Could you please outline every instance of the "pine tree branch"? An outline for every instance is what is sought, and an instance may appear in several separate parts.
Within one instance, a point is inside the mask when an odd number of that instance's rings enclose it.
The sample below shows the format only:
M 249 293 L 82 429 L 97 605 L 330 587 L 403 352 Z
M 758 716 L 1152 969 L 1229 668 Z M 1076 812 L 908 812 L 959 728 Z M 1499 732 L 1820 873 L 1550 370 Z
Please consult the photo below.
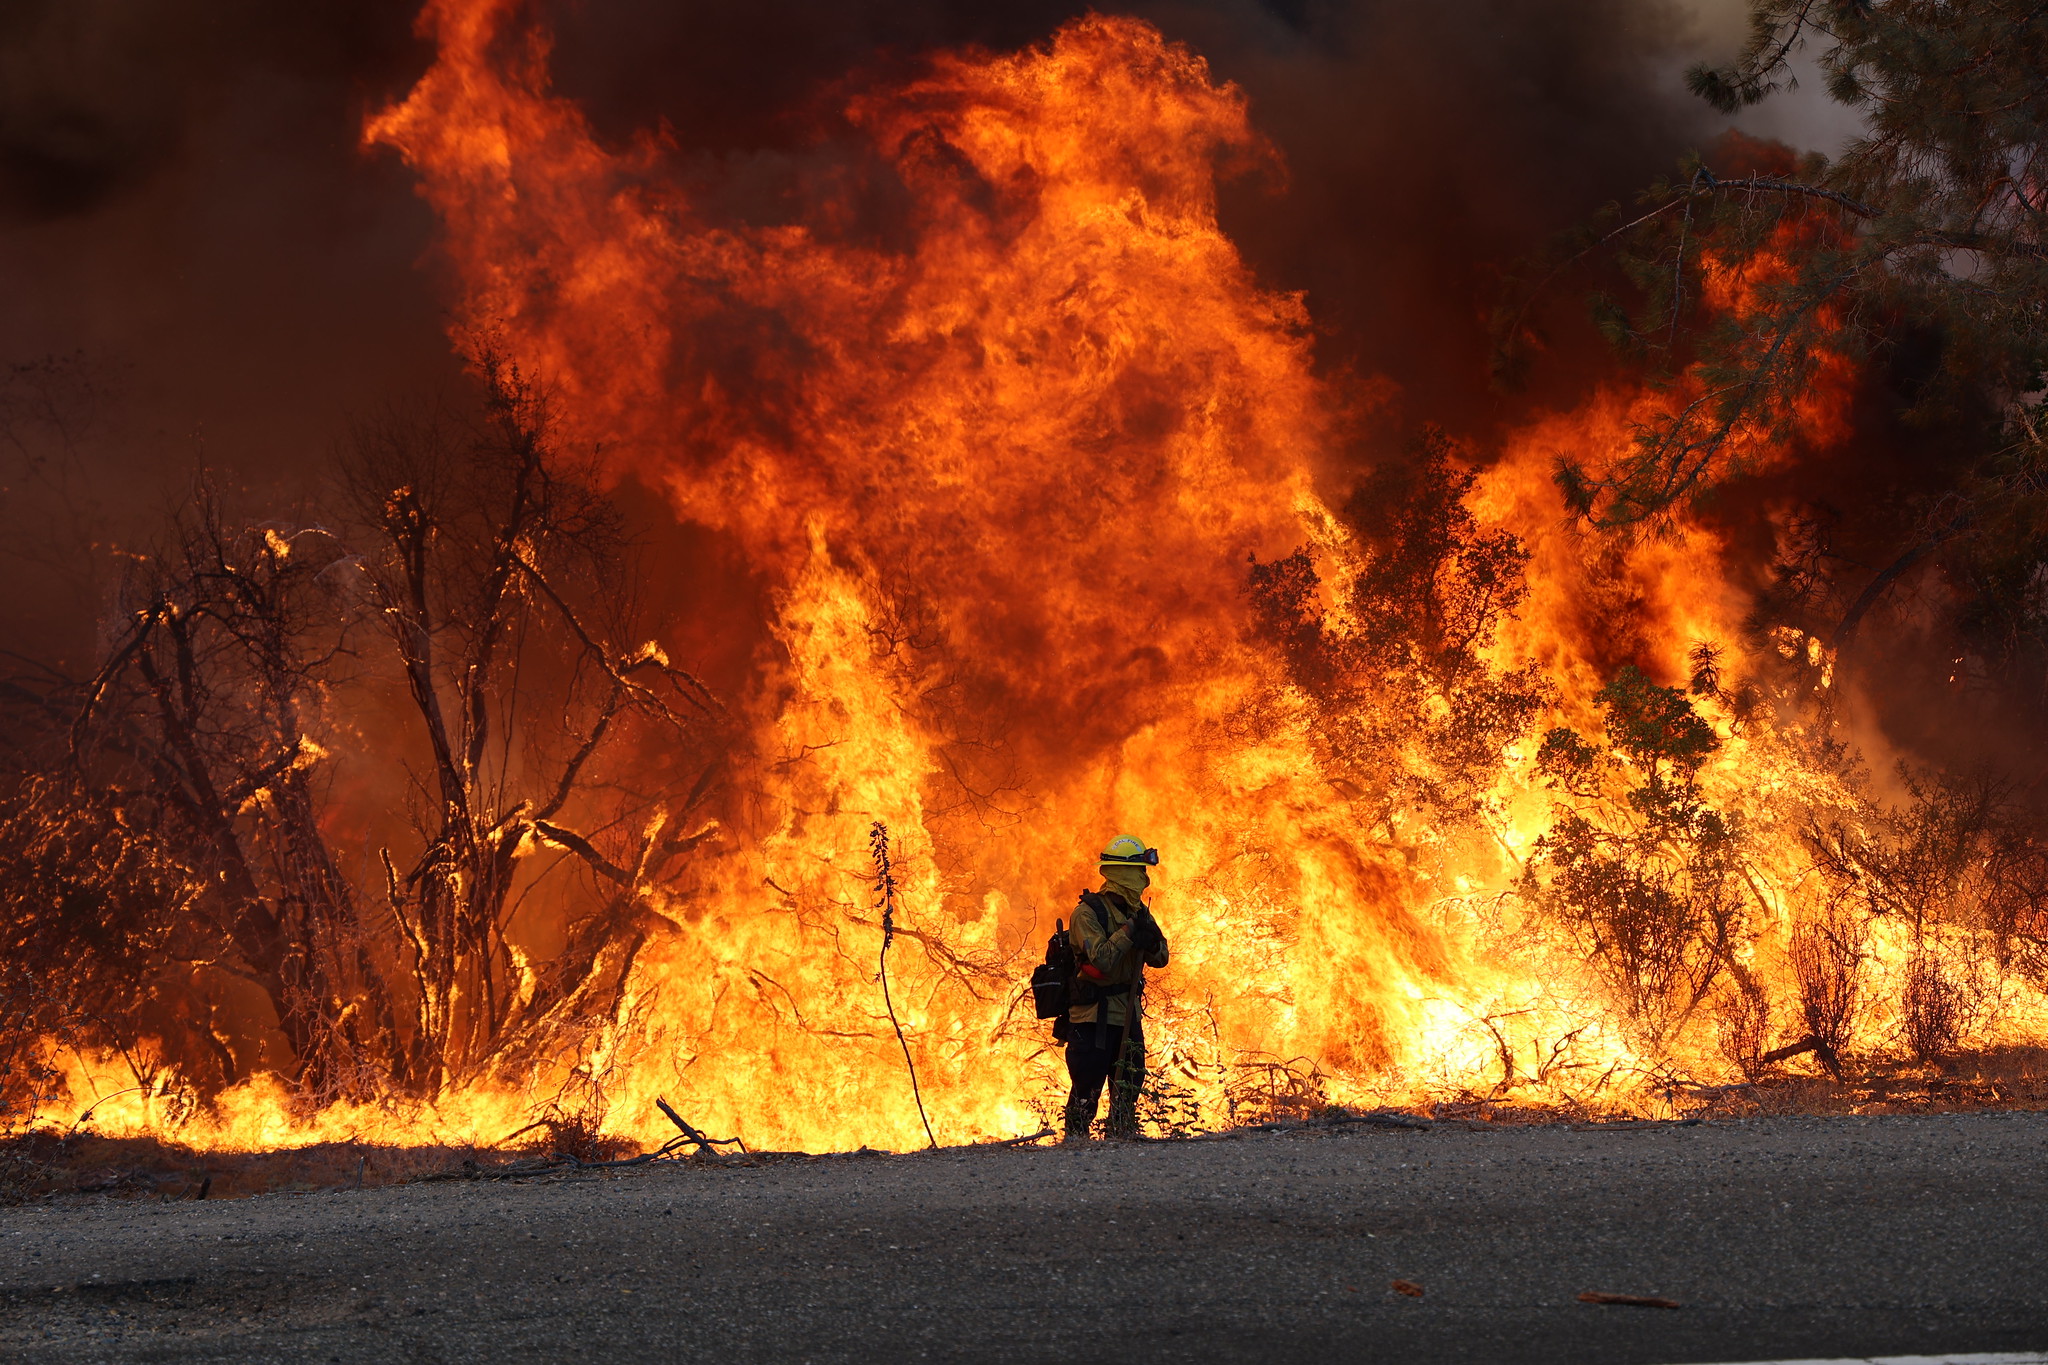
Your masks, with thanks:
M 1715 176 L 1707 167 L 1701 167 L 1688 188 L 1688 193 L 1755 192 L 1807 197 L 1824 200 L 1835 204 L 1866 220 L 1884 217 L 1883 211 L 1834 190 L 1775 177 L 1754 175 L 1738 179 L 1725 179 Z

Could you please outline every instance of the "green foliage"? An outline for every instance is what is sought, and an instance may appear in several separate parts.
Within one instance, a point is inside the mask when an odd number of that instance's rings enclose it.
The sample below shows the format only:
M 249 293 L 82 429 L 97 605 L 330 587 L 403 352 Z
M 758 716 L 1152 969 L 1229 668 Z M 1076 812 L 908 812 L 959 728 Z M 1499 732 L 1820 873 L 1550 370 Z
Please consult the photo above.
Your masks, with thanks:
M 1609 462 L 1565 461 L 1558 474 L 1569 505 L 1607 528 L 1652 526 L 1753 467 L 1760 451 L 1779 449 L 1798 435 L 1798 406 L 1830 351 L 1852 357 L 1894 353 L 1908 334 L 1933 340 L 1933 362 L 1912 382 L 1905 418 L 1930 427 L 1973 430 L 1987 457 L 2021 432 L 2048 365 L 2048 242 L 2043 170 L 2048 167 L 2048 11 L 2030 0 L 1753 0 L 1751 43 L 1731 68 L 1693 70 L 1691 88 L 1723 111 L 1763 101 L 1788 83 L 1794 55 L 1815 48 L 1831 96 L 1862 114 L 1868 131 L 1833 162 L 1734 137 L 1645 191 L 1633 215 L 1617 210 L 1569 246 L 1572 262 L 1592 256 L 1615 264 L 1634 286 L 1629 302 L 1604 293 L 1594 300 L 1596 323 L 1613 343 L 1673 385 L 1666 413 L 1643 426 L 1631 451 Z M 2004 485 L 1974 469 L 1957 490 L 1979 499 Z M 1503 310 L 1503 345 L 1514 347 L 1527 304 Z M 1708 275 L 1743 286 L 1707 309 Z
M 2048 533 L 2048 445 L 2042 441 L 2038 413 L 2020 413 L 2018 440 L 1986 462 L 1980 479 L 1948 510 L 1950 531 L 1956 538 L 1948 555 L 1950 579 L 1961 595 L 1956 621 L 1965 640 L 1986 658 L 2021 666 L 2023 678 L 2038 679 L 2048 674 Z
M 1655 684 L 1632 665 L 1627 665 L 1599 692 L 1598 699 L 1607 709 L 1606 729 L 1611 743 L 1655 775 L 1665 764 L 1689 777 L 1720 743 L 1711 726 L 1697 715 L 1684 692 Z
M 1547 732 L 1538 749 L 1537 768 L 1550 783 L 1579 796 L 1591 797 L 1597 794 L 1609 766 L 1597 749 L 1568 727 L 1556 727 Z
M 1707 803 L 1693 777 L 1719 740 L 1682 691 L 1656 685 L 1630 665 L 1597 694 L 1604 713 L 1604 746 L 1562 726 L 1547 733 L 1536 756 L 1539 772 L 1574 799 L 1535 846 L 1522 877 L 1522 892 L 1551 918 L 1581 934 L 1585 951 L 1640 1027 L 1653 1039 L 1681 1022 L 1704 1000 L 1728 961 L 1740 926 L 1740 900 L 1732 885 L 1739 870 L 1740 831 Z

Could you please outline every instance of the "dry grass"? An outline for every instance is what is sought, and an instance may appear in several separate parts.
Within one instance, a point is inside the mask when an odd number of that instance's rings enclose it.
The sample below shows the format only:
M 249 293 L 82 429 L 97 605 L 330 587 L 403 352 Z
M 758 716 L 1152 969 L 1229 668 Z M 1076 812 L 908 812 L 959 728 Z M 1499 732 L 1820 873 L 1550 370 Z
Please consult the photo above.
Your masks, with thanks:
M 1687 1109 L 1701 1118 L 1773 1115 L 1918 1114 L 2000 1110 L 2048 1110 L 2048 1047 L 2016 1046 L 1950 1056 L 1934 1063 L 1895 1062 L 1862 1066 L 1840 1081 L 1825 1075 L 1779 1074 L 1750 1084 L 1700 1091 Z

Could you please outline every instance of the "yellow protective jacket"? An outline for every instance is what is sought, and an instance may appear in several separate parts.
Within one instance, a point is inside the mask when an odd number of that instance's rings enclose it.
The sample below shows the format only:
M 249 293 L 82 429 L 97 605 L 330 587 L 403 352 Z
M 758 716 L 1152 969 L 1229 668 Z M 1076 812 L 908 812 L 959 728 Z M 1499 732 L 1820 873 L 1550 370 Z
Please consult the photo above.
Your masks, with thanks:
M 1083 976 L 1093 984 L 1112 987 L 1127 984 L 1128 991 L 1103 996 L 1099 1003 L 1070 1006 L 1069 1017 L 1075 1023 L 1097 1023 L 1099 1010 L 1107 1008 L 1106 1023 L 1113 1028 L 1125 1025 L 1142 990 L 1144 965 L 1163 969 L 1168 963 L 1168 948 L 1163 940 L 1149 953 L 1141 956 L 1132 943 L 1132 922 L 1138 901 L 1132 893 L 1108 880 L 1099 893 L 1109 921 L 1106 927 L 1085 900 L 1076 906 L 1068 932 L 1077 966 L 1092 965 L 1103 978 L 1099 981 Z

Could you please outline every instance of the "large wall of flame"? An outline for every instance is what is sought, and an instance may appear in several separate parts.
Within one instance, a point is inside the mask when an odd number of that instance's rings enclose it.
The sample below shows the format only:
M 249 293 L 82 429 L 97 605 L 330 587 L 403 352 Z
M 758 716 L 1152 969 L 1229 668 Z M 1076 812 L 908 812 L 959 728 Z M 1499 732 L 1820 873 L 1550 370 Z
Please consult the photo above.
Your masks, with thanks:
M 771 1140 L 907 1140 L 909 1117 L 867 956 L 880 942 L 862 884 L 869 822 L 889 824 L 908 870 L 903 921 L 959 953 L 1012 961 L 1092 875 L 1091 849 L 1128 827 L 1166 849 L 1159 901 L 1179 957 L 1157 994 L 1162 1046 L 1193 1045 L 1198 1004 L 1208 1051 L 1314 1057 L 1346 1071 L 1384 1065 L 1400 1050 L 1392 1027 L 1438 954 L 1408 913 L 1398 877 L 1342 827 L 1301 736 L 1275 750 L 1232 751 L 1213 735 L 1271 667 L 1246 633 L 1243 566 L 1334 534 L 1313 487 L 1330 445 L 1336 404 L 1313 373 L 1300 301 L 1259 288 L 1215 218 L 1218 169 L 1266 156 L 1238 92 L 1142 22 L 1092 17 L 1017 55 L 943 57 L 915 82 L 858 100 L 850 112 L 907 197 L 894 248 L 840 242 L 808 228 L 745 230 L 704 221 L 664 175 L 659 144 L 607 151 L 575 107 L 547 90 L 544 45 L 495 5 L 433 9 L 442 58 L 407 101 L 376 119 L 369 136 L 400 148 L 448 225 L 465 321 L 556 387 L 567 430 L 672 497 L 678 515 L 731 537 L 774 586 L 775 620 L 751 711 L 756 819 L 671 907 L 685 926 L 644 981 L 650 1018 L 690 1046 L 692 1101 Z M 1006 1032 L 1015 976 L 952 980 L 910 949 L 907 1022 L 940 1125 L 955 1136 L 1014 1128 L 1036 1094 L 1010 1066 L 1037 1044 Z M 783 1124 L 750 1104 L 768 1077 L 799 1101 Z M 765 977 L 781 999 L 735 989 Z

